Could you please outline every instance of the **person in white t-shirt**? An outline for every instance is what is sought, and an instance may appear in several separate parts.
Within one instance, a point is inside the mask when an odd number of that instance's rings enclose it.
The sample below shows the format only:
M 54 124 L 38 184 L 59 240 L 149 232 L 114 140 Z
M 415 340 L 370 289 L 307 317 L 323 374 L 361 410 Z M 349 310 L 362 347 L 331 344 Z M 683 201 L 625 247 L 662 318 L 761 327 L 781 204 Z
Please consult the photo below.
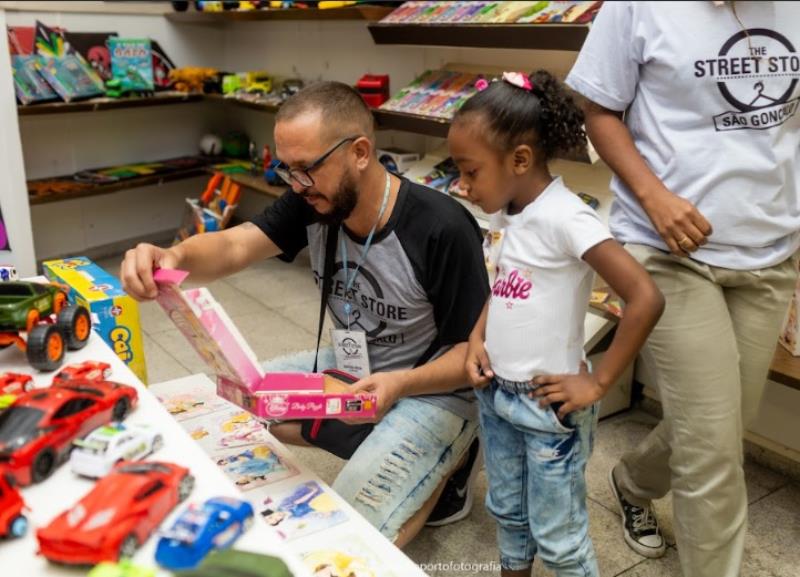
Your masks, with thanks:
M 613 239 L 594 211 L 549 172 L 547 160 L 585 144 L 582 114 L 560 83 L 545 71 L 529 75 L 507 72 L 499 82 L 487 83 L 456 114 L 448 135 L 449 150 L 461 173 L 460 186 L 471 201 L 493 216 L 484 247 L 492 285 L 489 299 L 470 337 L 466 366 L 479 401 L 489 488 L 486 506 L 498 523 L 498 545 L 503 576 L 529 575 L 535 553 L 560 577 L 598 576 L 597 563 L 589 535 L 584 473 L 596 424 L 597 402 L 634 358 L 660 315 L 664 300 L 644 269 Z M 628 304 L 613 341 L 602 361 L 589 373 L 585 364 L 583 328 L 595 269 Z
M 566 83 L 586 98 L 586 128 L 594 146 L 615 174 L 611 185 L 615 195 L 610 224 L 612 233 L 650 273 L 666 298 L 666 310 L 644 349 L 654 368 L 665 417 L 636 450 L 625 455 L 608 476 L 621 511 L 625 539 L 634 550 L 652 558 L 664 554 L 664 543 L 650 504 L 672 490 L 675 535 L 684 576 L 698 577 L 734 577 L 740 575 L 746 530 L 747 500 L 742 461 L 742 431 L 754 418 L 797 274 L 793 256 L 800 245 L 800 89 L 800 2 L 608 2 L 603 5 Z

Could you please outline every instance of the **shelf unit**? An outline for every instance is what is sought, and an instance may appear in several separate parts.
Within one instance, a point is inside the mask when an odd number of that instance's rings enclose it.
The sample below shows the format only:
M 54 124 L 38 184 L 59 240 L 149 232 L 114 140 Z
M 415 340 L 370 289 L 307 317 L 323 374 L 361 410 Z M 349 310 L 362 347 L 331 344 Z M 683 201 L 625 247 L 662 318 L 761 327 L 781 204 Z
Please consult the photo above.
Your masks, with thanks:
M 225 173 L 231 180 L 245 187 L 268 197 L 274 198 L 278 198 L 284 194 L 286 188 L 270 185 L 261 177 L 245 173 Z M 209 166 L 205 172 L 211 173 L 218 172 Z
M 375 43 L 383 45 L 421 45 L 482 48 L 549 50 L 577 51 L 581 48 L 590 28 L 588 24 L 414 24 L 373 23 L 367 26 Z
M 127 97 L 118 99 L 103 97 L 74 102 L 57 102 L 26 105 L 18 105 L 17 109 L 20 116 L 29 116 L 83 112 L 94 112 L 121 109 L 172 105 L 199 102 L 204 99 L 203 94 L 190 94 L 171 91 L 157 93 L 153 96 L 147 97 Z
M 768 378 L 783 385 L 796 390 L 800 390 L 800 358 L 792 356 L 782 345 L 778 344 L 769 372 Z
M 278 21 L 321 20 L 354 20 L 377 21 L 382 19 L 394 10 L 394 7 L 374 6 L 354 6 L 350 7 L 325 9 L 293 9 L 271 10 L 237 11 L 205 12 L 194 11 L 174 12 L 166 14 L 166 18 L 173 23 L 204 24 L 222 24 L 232 22 Z

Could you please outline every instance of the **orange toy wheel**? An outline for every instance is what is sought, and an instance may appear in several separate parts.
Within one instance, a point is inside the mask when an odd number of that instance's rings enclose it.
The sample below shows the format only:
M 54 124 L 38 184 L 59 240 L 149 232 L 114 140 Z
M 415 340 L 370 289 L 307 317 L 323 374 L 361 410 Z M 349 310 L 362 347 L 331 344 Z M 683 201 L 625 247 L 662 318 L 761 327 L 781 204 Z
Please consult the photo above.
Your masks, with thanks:
M 54 297 L 53 308 L 53 312 L 57 315 L 65 307 L 67 303 L 67 299 L 65 294 L 59 291 Z
M 30 333 L 35 326 L 39 323 L 40 318 L 39 311 L 33 309 L 28 312 L 26 322 L 26 332 Z
M 91 326 L 88 317 L 83 315 L 77 317 L 75 324 L 74 333 L 76 338 L 81 341 L 85 341 L 88 337 L 91 329 Z
M 60 332 L 52 332 L 48 337 L 46 345 L 47 357 L 50 362 L 58 362 L 63 358 L 64 350 L 64 341 Z

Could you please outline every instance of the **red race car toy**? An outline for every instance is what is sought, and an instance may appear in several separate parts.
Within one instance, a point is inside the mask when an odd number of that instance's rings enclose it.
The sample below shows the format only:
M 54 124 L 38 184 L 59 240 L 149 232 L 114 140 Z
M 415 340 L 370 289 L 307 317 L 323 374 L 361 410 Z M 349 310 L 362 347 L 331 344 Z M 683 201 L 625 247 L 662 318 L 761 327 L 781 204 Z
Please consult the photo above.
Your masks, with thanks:
M 31 390 L 34 386 L 33 379 L 30 375 L 17 373 L 9 373 L 0 374 L 0 394 L 13 394 L 17 395 Z
M 71 448 L 72 441 L 89 433 L 96 428 L 112 421 L 121 421 L 137 403 L 138 395 L 135 388 L 108 381 L 76 381 L 59 382 L 54 386 L 25 393 L 18 397 L 13 405 L 0 414 L 0 472 L 9 472 L 20 486 L 43 481 L 65 460 Z
M 28 523 L 27 519 L 23 513 L 26 507 L 22 497 L 15 487 L 13 480 L 9 475 L 0 475 L 0 537 L 21 537 L 26 534 L 28 527 Z
M 47 526 L 37 531 L 40 553 L 51 561 L 69 564 L 95 564 L 105 561 L 114 561 L 132 556 L 177 504 L 189 496 L 194 486 L 194 478 L 186 468 L 171 463 L 147 461 L 141 462 L 124 461 L 97 482 L 93 489 L 74 506 L 57 517 Z
M 90 361 L 68 365 L 55 375 L 52 382 L 54 384 L 65 381 L 74 380 L 105 381 L 111 376 L 111 368 L 110 364 L 104 362 Z

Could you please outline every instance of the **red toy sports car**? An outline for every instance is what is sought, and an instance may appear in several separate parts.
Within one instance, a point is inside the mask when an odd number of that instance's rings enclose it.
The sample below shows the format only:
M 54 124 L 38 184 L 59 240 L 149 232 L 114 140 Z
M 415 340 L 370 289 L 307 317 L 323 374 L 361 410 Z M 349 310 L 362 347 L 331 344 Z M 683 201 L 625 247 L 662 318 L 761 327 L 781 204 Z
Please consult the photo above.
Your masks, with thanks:
M 24 392 L 27 392 L 33 388 L 33 379 L 30 375 L 17 373 L 9 373 L 0 374 L 0 394 L 20 394 Z
M 135 388 L 108 381 L 76 381 L 58 382 L 52 387 L 31 391 L 20 395 L 12 406 L 0 414 L 0 472 L 10 473 L 21 486 L 42 481 L 49 476 L 68 455 L 72 441 L 89 433 L 97 427 L 113 421 L 121 421 L 136 404 L 138 396 Z
M 27 519 L 23 513 L 25 506 L 23 498 L 14 486 L 13 479 L 6 475 L 0 475 L 0 537 L 23 537 L 27 531 L 28 523 Z
M 90 361 L 73 364 L 66 366 L 54 376 L 52 383 L 74 380 L 105 381 L 111 376 L 111 368 L 109 364 L 104 362 Z
M 176 505 L 188 497 L 194 487 L 194 478 L 186 468 L 171 463 L 148 461 L 140 462 L 126 461 L 117 465 L 109 474 L 98 481 L 93 489 L 74 506 L 57 517 L 47 526 L 37 531 L 40 553 L 51 561 L 69 564 L 95 564 L 105 561 L 116 561 L 123 557 L 131 557 Z

